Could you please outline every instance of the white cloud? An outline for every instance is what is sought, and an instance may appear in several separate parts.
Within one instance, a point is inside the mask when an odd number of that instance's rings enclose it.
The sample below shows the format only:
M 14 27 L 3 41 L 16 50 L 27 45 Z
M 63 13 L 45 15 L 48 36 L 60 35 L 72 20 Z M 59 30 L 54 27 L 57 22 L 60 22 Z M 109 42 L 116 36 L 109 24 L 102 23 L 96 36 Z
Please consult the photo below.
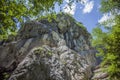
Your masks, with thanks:
M 87 0 L 81 0 L 80 3 L 84 5 L 85 4 L 89 1 Z
M 104 23 L 106 21 L 110 21 L 114 22 L 112 21 L 115 17 L 115 15 L 113 15 L 110 11 L 109 13 L 103 14 L 103 15 L 98 21 L 98 23 Z M 119 16 L 120 12 L 117 12 L 117 16 L 118 14 Z
M 82 6 L 79 8 L 84 10 L 82 10 L 84 14 L 86 13 L 90 13 L 92 10 L 94 6 L 94 1 L 92 0 L 80 0 L 80 3 L 84 6 Z M 76 7 L 76 4 L 74 2 L 70 7 L 67 3 L 63 8 L 63 10 L 66 14 L 67 13 L 74 15 Z M 69 0 L 65 0 L 65 2 L 69 3 L 71 1 Z
M 83 4 L 84 6 L 83 11 L 84 15 L 86 13 L 90 13 L 92 10 L 94 6 L 94 1 L 90 1 L 86 0 L 87 1 Z
M 103 14 L 103 17 L 102 15 L 101 19 L 98 20 L 98 23 L 103 24 L 108 27 L 111 27 L 116 24 L 114 20 L 112 20 L 116 17 L 110 13 L 105 13 L 107 14 Z
M 63 12 L 73 15 L 74 15 L 76 7 L 76 4 L 74 2 L 70 7 L 67 3 L 63 8 Z
M 104 14 L 103 15 L 101 18 L 101 19 L 98 20 L 99 23 L 102 23 L 106 21 L 114 18 L 114 17 L 111 13 L 108 13 Z
M 71 1 L 69 0 L 64 0 L 68 3 Z

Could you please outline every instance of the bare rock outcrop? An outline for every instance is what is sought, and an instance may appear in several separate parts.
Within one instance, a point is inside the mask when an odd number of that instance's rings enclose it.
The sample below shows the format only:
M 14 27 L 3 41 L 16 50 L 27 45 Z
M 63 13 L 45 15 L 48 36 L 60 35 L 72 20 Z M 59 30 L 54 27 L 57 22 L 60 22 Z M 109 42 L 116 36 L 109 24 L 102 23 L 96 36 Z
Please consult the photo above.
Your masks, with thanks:
M 39 21 L 36 21 L 26 22 L 24 26 L 20 27 L 22 28 L 18 31 L 18 34 L 13 41 L 6 43 L 5 42 L 1 43 L 0 48 L 0 72 L 1 80 L 3 79 L 2 77 L 6 74 L 10 76 L 6 77 L 9 79 L 7 80 L 90 80 L 93 74 L 92 70 L 93 68 L 96 64 L 95 51 L 92 47 L 90 43 L 91 36 L 90 35 L 85 28 L 84 28 L 77 24 L 77 22 L 71 17 L 65 14 L 59 14 L 56 19 L 52 19 L 50 23 L 47 19 L 43 19 Z

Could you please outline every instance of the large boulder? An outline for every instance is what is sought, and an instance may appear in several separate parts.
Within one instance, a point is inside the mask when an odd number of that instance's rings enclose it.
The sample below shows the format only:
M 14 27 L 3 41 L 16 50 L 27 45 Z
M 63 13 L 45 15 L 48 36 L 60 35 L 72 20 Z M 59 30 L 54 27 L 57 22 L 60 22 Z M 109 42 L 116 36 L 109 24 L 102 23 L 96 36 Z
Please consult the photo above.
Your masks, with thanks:
M 47 19 L 43 19 L 39 21 L 35 21 L 27 22 L 22 26 L 14 40 L 9 42 L 2 42 L 0 46 L 0 76 L 1 76 L 0 80 L 2 80 L 3 79 L 5 75 L 9 75 L 6 77 L 10 79 L 8 80 L 87 80 L 91 79 L 91 78 L 93 74 L 92 70 L 96 64 L 95 51 L 93 47 L 91 46 L 90 41 L 91 37 L 89 33 L 79 25 L 76 22 L 71 16 L 64 14 L 58 14 L 56 19 L 52 19 L 50 23 Z

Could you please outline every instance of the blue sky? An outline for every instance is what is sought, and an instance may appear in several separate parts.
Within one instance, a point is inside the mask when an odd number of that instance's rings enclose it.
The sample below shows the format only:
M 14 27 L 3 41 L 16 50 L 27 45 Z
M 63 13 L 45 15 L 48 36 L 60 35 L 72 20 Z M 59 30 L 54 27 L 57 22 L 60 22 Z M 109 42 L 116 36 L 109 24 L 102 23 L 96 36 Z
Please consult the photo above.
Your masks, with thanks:
M 99 10 L 100 2 L 100 0 L 94 0 L 92 4 L 91 5 L 93 5 L 93 8 L 91 10 L 87 9 L 86 8 L 86 12 L 83 11 L 84 7 L 82 9 L 81 5 L 82 6 L 81 4 L 77 4 L 76 7 L 74 15 L 73 15 L 76 20 L 82 22 L 85 27 L 87 27 L 87 30 L 90 32 L 92 32 L 92 30 L 95 26 L 96 28 L 96 26 L 98 23 L 98 22 L 102 16 L 102 15 Z M 89 2 L 88 5 L 89 5 L 90 5 Z M 89 7 L 90 7 L 90 6 L 87 6 Z M 80 8 L 81 6 L 81 10 Z M 87 10 L 88 10 L 88 11 L 87 12 Z
M 63 12 L 71 14 L 75 19 L 76 20 L 79 22 L 82 22 L 83 24 L 91 34 L 93 28 L 97 26 L 97 24 L 102 22 L 108 19 L 109 15 L 108 17 L 108 14 L 104 14 L 103 16 L 99 10 L 100 6 L 101 6 L 100 3 L 101 0 L 81 0 L 81 2 L 77 3 L 75 2 L 71 4 L 73 5 L 69 6 L 67 3 L 71 2 L 69 1 L 71 0 L 64 0 L 62 7 L 61 5 Z M 56 5 L 56 12 L 57 11 L 61 10 L 60 9 L 60 7 L 57 7 L 59 5 Z

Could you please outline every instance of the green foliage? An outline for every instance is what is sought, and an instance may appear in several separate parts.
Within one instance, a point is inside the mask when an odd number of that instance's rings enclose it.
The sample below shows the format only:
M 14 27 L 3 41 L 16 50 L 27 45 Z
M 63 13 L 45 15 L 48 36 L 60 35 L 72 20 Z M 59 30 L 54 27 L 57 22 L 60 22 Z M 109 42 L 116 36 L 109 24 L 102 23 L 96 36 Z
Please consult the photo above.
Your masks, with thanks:
M 106 13 L 111 12 L 115 14 L 120 10 L 120 0 L 101 0 L 101 5 L 102 7 L 100 9 L 101 12 Z
M 50 13 L 52 14 L 46 14 L 45 16 L 41 16 L 35 20 L 37 20 L 40 21 L 38 20 L 46 19 L 50 22 L 53 20 L 51 19 L 56 19 L 57 14 L 55 13 Z
M 82 29 L 86 30 L 86 28 L 82 23 L 78 22 L 77 21 L 77 25 L 81 27 Z
M 93 46 L 99 45 L 98 46 L 100 47 L 102 45 L 103 39 L 106 35 L 106 33 L 102 31 L 103 30 L 99 27 L 95 27 L 97 28 L 94 28 L 92 32 L 93 38 Z
M 120 0 L 101 0 L 101 6 L 100 11 L 104 14 L 108 14 L 113 16 L 109 17 L 112 19 L 109 19 L 101 23 L 103 26 L 104 24 L 104 28 L 109 29 L 111 29 L 112 25 L 115 24 L 115 20 L 114 19 L 116 18 L 113 18 L 117 15 L 119 15 L 120 9 Z
M 111 30 L 111 31 L 104 33 L 106 32 L 101 32 L 103 31 L 98 28 L 95 28 L 93 31 L 94 36 L 93 37 L 93 44 L 100 53 L 100 55 L 101 55 L 103 59 L 102 66 L 106 66 L 107 64 L 108 68 L 106 70 L 109 74 L 111 79 L 115 80 L 113 79 L 118 78 L 119 80 L 120 72 L 120 57 L 119 59 L 120 55 L 120 35 L 119 37 L 120 33 L 120 24 L 117 24 L 113 26 Z
M 33 18 L 36 16 L 37 17 L 38 15 L 38 17 L 45 14 L 46 13 L 54 12 L 54 6 L 57 1 L 60 5 L 61 4 L 63 0 L 0 0 L 0 40 L 2 39 L 6 39 L 9 37 L 7 36 L 11 34 L 11 32 L 15 32 L 17 30 L 16 25 L 17 22 L 23 22 L 24 18 L 28 17 Z
M 100 30 L 100 27 L 98 27 L 94 29 L 93 30 L 93 41 L 92 39 L 93 44 L 99 52 L 103 59 L 102 63 L 101 64 L 102 66 L 106 66 L 108 67 L 104 70 L 107 71 L 109 75 L 111 80 L 120 80 L 120 76 L 119 78 L 120 74 L 120 15 L 115 13 L 118 12 L 120 8 L 120 0 L 102 0 L 102 1 L 101 5 L 102 3 L 101 11 L 104 13 L 111 12 L 115 17 L 113 21 L 113 23 L 114 23 L 116 24 L 112 26 L 111 29 L 106 29 L 109 31 L 107 32 L 103 32 L 101 28 Z M 109 24 L 109 23 L 110 22 L 106 23 Z M 104 26 L 103 24 L 102 26 Z

